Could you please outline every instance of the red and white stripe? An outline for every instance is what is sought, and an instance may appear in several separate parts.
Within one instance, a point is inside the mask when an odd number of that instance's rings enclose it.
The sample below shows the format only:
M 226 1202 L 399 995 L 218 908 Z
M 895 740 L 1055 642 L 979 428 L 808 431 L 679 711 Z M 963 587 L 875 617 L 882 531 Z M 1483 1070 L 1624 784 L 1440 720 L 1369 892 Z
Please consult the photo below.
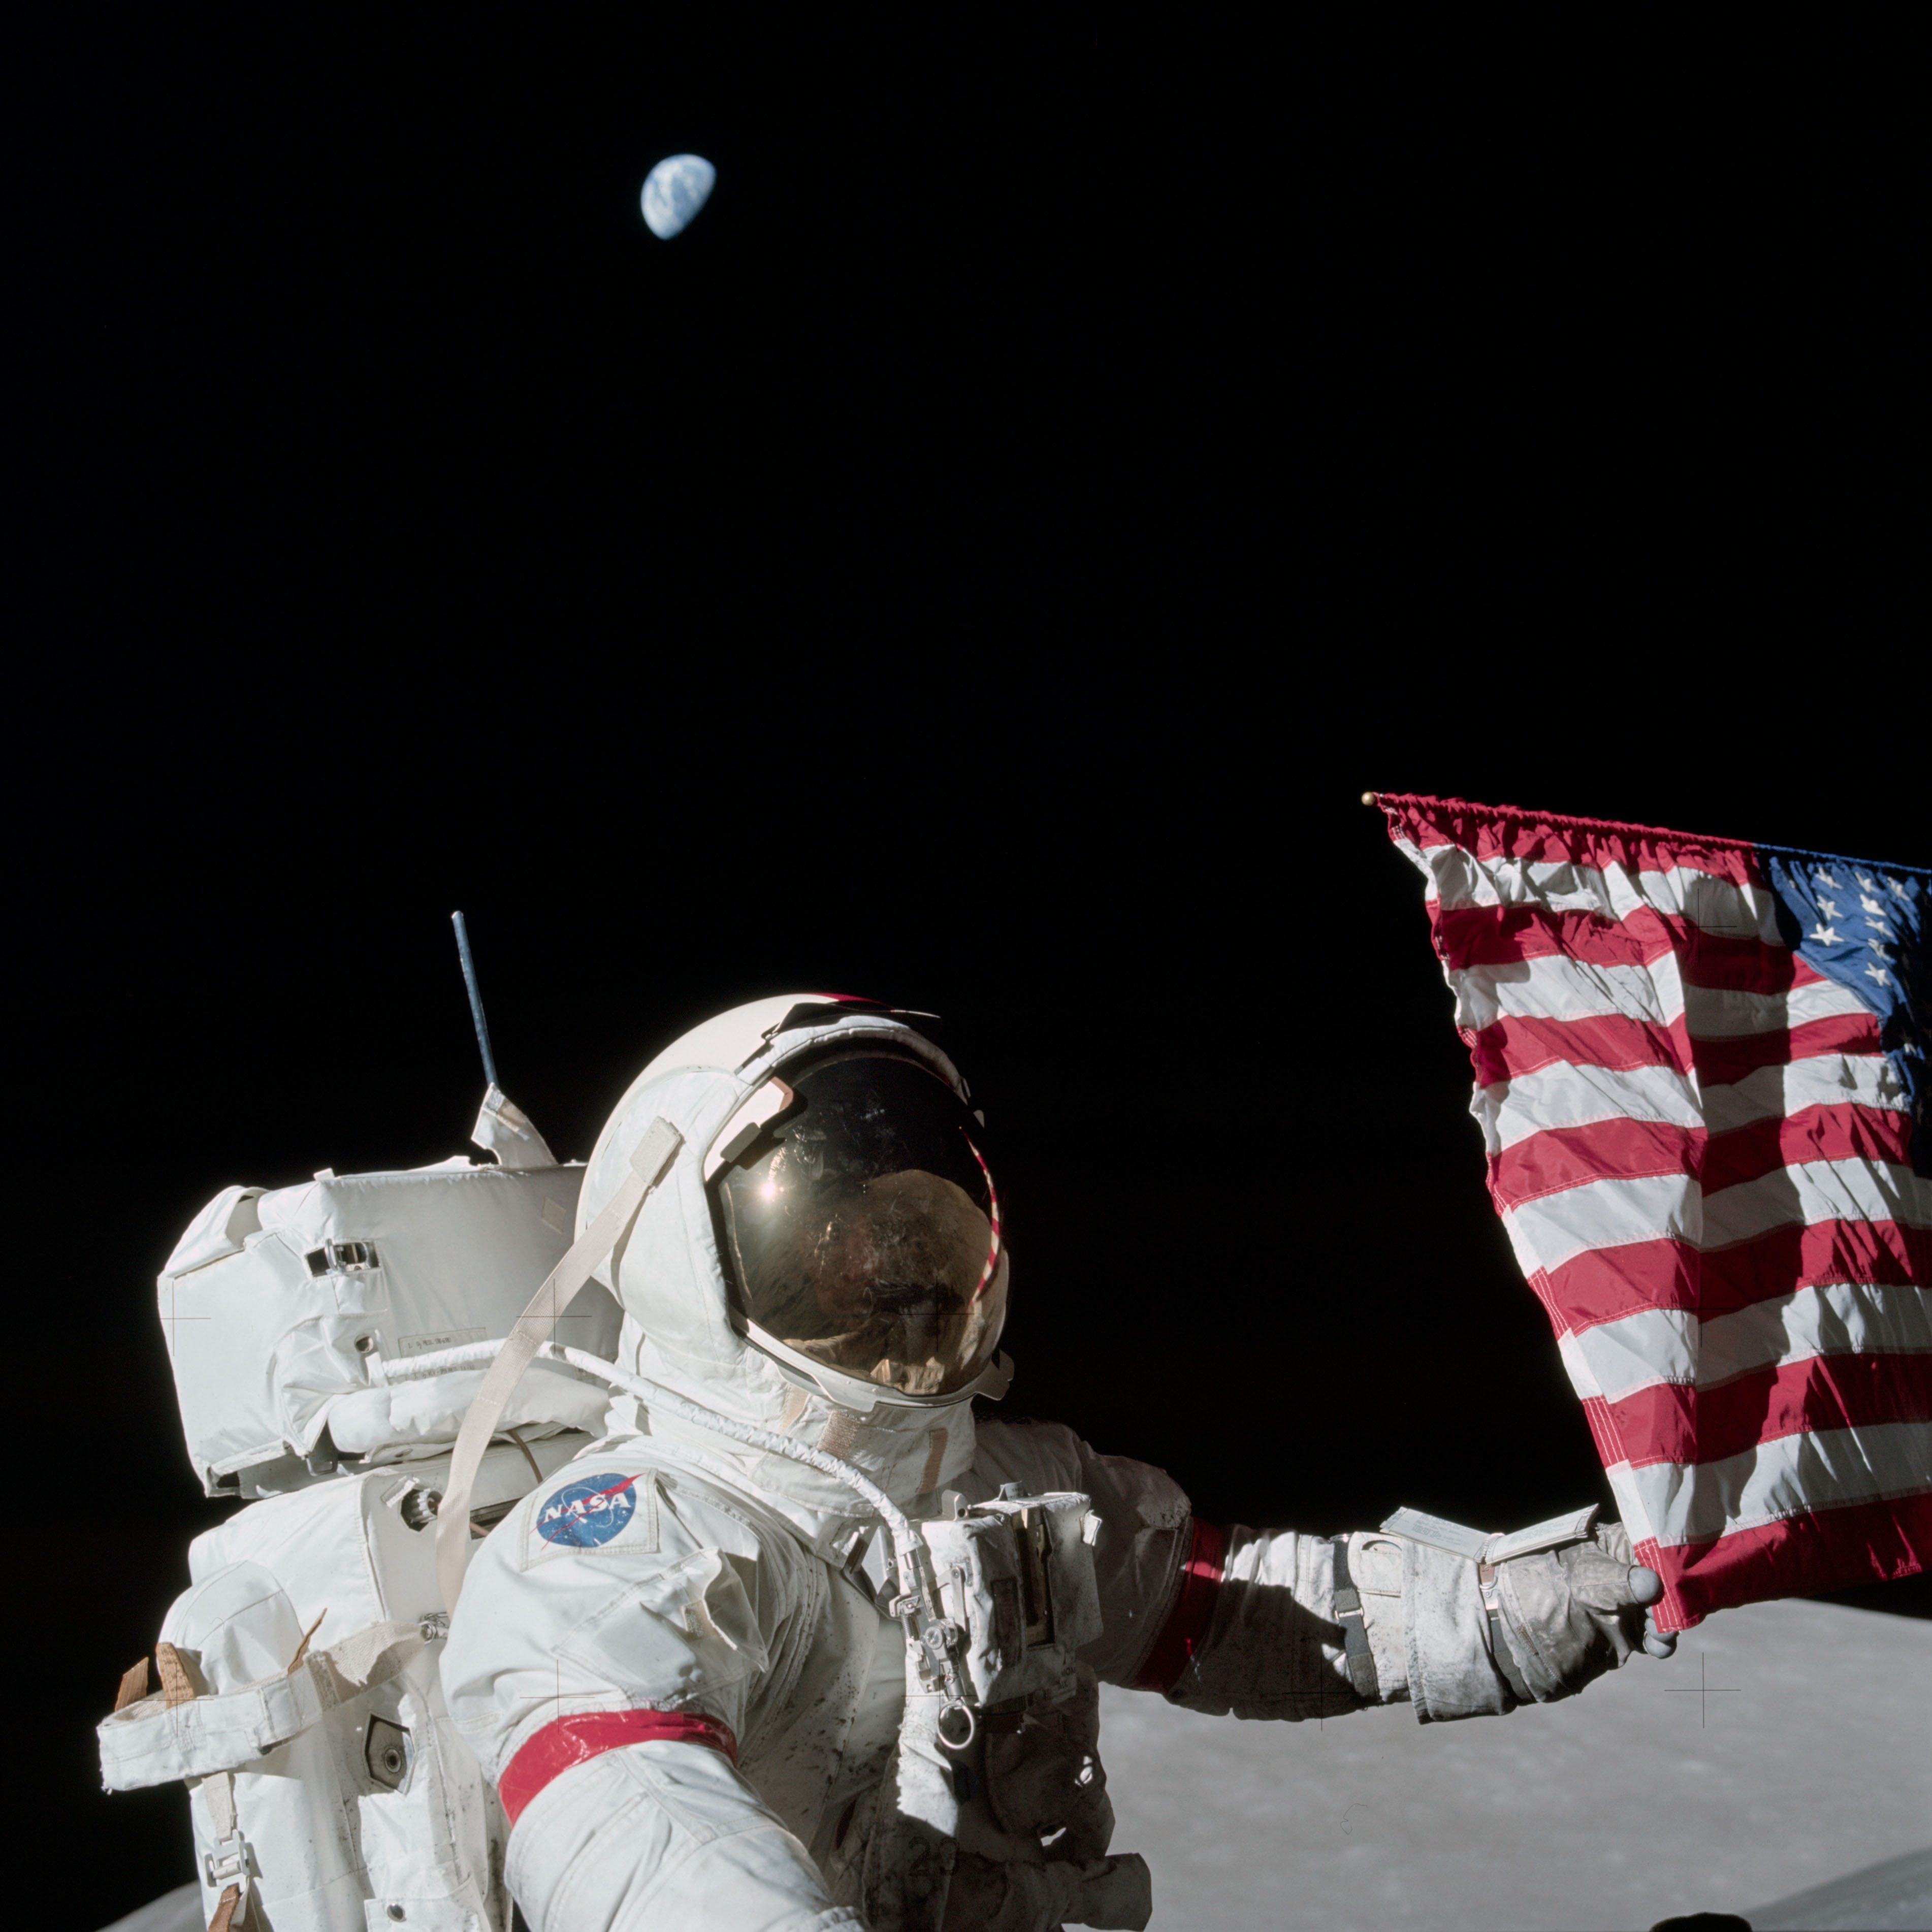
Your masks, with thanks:
M 1921 1570 L 1932 1539 L 1932 1189 L 1908 1163 L 1911 1118 L 1871 1012 L 1854 993 L 1815 971 L 1779 937 L 1774 897 L 1749 847 L 1594 822 L 1522 818 L 1449 801 L 1384 796 L 1392 838 L 1425 874 L 1432 929 L 1477 1077 L 1472 1108 L 1488 1147 L 1490 1186 L 1525 1275 L 1547 1310 L 1633 1540 L 1666 1583 L 1658 1622 L 1681 1630 L 1718 1606 Z
M 988 1165 L 969 1136 L 966 1136 L 968 1144 L 985 1178 L 988 1193 L 990 1230 L 990 1246 L 971 1299 L 976 1302 L 982 1297 L 992 1280 L 999 1259 L 1002 1236 L 1000 1212 L 996 1188 Z

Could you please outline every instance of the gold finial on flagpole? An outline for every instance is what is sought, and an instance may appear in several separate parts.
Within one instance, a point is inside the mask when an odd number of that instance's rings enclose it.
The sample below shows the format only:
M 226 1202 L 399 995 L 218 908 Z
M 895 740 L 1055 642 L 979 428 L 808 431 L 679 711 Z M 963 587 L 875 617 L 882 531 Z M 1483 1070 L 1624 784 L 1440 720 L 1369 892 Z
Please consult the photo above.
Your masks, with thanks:
M 1372 807 L 1378 803 L 1378 795 L 1372 790 L 1362 793 L 1360 802 L 1364 806 Z

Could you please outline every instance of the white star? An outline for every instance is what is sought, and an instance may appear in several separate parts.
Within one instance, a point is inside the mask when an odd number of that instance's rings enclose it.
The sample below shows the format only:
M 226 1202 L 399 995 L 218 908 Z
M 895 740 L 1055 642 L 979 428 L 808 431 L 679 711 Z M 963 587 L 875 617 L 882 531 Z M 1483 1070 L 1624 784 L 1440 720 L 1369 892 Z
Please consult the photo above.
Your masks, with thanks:
M 1888 910 L 1871 896 L 1868 889 L 1860 898 L 1859 904 L 1862 910 L 1869 914 L 1881 917 L 1885 916 Z
M 1817 868 L 1814 874 L 1816 880 L 1820 884 L 1834 890 L 1838 890 L 1838 883 L 1835 879 L 1827 870 L 1821 867 Z
M 1868 892 L 1874 890 L 1874 882 L 1872 878 L 1862 873 L 1855 872 L 1854 876 L 1862 890 Z
M 1836 902 L 1820 898 L 1818 902 L 1822 916 L 1828 920 L 1834 920 L 1838 916 Z
M 1888 985 L 1891 982 L 1891 974 L 1883 968 L 1868 964 L 1864 970 L 1868 976 L 1872 977 L 1876 983 L 1881 986 Z
M 1891 961 L 1892 956 L 1886 946 L 1875 942 L 1870 942 L 1869 949 L 1879 959 L 1888 964 Z
M 1879 920 L 1868 918 L 1865 922 L 1868 927 L 1873 928 L 1880 938 L 1890 941 L 1894 937 L 1888 927 Z
M 1906 882 L 1886 874 L 1886 884 L 1894 896 L 1904 896 Z
M 1822 923 L 1814 929 L 1810 937 L 1822 944 L 1831 945 L 1837 943 L 1838 936 L 1834 928 Z

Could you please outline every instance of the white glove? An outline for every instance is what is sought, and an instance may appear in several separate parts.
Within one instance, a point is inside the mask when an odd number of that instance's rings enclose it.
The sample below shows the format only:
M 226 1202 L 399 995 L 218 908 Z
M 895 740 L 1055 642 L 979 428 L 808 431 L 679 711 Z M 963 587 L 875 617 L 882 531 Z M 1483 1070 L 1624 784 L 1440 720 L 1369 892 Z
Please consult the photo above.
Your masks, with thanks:
M 1520 1701 L 1548 1702 L 1574 1694 L 1603 1672 L 1619 1667 L 1640 1645 L 1650 1654 L 1668 1656 L 1676 1640 L 1654 1630 L 1645 1608 L 1661 1598 L 1662 1582 L 1654 1571 L 1634 1563 L 1630 1538 L 1621 1523 L 1598 1527 L 1588 1539 L 1478 1568 L 1491 1629 L 1504 1639 L 1496 1660 Z
M 1356 1559 L 1372 1563 L 1378 1540 L 1390 1538 L 1402 1550 L 1400 1634 L 1388 1627 L 1388 1584 L 1364 1582 L 1364 1604 L 1384 1699 L 1406 1691 L 1423 1723 L 1507 1712 L 1517 1705 L 1571 1696 L 1604 1671 L 1618 1667 L 1639 1645 L 1653 1657 L 1670 1655 L 1676 1640 L 1657 1631 L 1645 1610 L 1664 1594 L 1656 1573 L 1633 1563 L 1630 1539 L 1620 1524 L 1597 1528 L 1593 1508 L 1507 1534 L 1487 1533 L 1406 1507 L 1394 1513 L 1376 1533 L 1358 1534 Z

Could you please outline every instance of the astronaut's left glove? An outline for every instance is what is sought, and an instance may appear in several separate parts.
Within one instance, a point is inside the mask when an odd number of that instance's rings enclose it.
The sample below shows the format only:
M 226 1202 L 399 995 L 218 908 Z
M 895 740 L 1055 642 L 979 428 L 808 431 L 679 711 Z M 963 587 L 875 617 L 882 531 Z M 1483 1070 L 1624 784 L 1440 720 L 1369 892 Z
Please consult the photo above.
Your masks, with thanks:
M 1646 1636 L 1646 1607 L 1661 1596 L 1661 1584 L 1654 1572 L 1634 1563 L 1629 1535 L 1620 1523 L 1597 1528 L 1586 1539 L 1493 1564 L 1479 1561 L 1477 1574 L 1492 1636 L 1493 1658 L 1519 1702 L 1548 1702 L 1574 1694 L 1598 1676 L 1622 1666 L 1635 1648 L 1667 1650 L 1668 1640 Z
M 1640 1646 L 1653 1655 L 1668 1654 L 1675 1642 L 1646 1629 L 1646 1606 L 1661 1598 L 1662 1583 L 1649 1568 L 1634 1564 L 1629 1538 L 1620 1524 L 1598 1528 L 1594 1508 L 1508 1534 L 1489 1534 L 1406 1508 L 1387 1518 L 1380 1531 L 1352 1538 L 1351 1574 L 1360 1567 L 1366 1622 L 1383 1697 L 1406 1694 L 1423 1723 L 1510 1711 L 1520 1704 L 1548 1702 L 1574 1694 L 1598 1676 L 1620 1666 Z M 1386 1542 L 1400 1551 L 1401 1657 L 1390 1655 L 1398 1639 L 1376 1580 L 1378 1546 Z

